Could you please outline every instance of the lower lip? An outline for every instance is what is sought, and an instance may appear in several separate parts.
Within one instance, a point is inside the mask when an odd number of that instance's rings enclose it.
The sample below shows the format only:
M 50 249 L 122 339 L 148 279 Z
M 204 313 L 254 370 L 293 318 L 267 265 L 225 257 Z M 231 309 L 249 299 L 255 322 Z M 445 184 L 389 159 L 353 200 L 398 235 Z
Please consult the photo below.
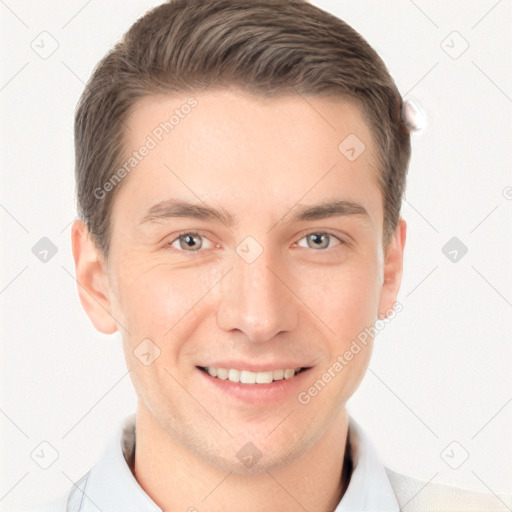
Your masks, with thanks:
M 292 394 L 296 394 L 303 388 L 305 379 L 309 374 L 310 368 L 302 371 L 289 379 L 284 379 L 265 384 L 244 384 L 221 379 L 211 376 L 203 370 L 196 368 L 205 381 L 215 389 L 236 399 L 247 403 L 256 404 L 268 404 L 274 402 L 281 402 Z

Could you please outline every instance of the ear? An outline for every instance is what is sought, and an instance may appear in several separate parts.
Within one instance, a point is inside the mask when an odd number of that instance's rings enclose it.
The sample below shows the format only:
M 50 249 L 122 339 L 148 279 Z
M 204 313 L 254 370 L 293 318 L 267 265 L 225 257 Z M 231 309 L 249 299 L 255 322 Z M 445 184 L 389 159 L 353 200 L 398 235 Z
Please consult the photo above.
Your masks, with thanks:
M 106 266 L 103 256 L 92 239 L 85 223 L 81 219 L 73 222 L 71 233 L 73 258 L 75 263 L 75 272 L 79 298 L 82 306 L 96 330 L 104 334 L 112 334 L 117 331 L 117 325 L 115 320 L 112 316 L 109 295 L 108 277 L 106 271 Z
M 406 237 L 406 221 L 400 217 L 397 227 L 393 236 L 386 248 L 384 253 L 383 278 L 378 312 L 380 320 L 386 318 L 394 308 L 394 306 L 401 283 L 403 271 L 403 256 Z

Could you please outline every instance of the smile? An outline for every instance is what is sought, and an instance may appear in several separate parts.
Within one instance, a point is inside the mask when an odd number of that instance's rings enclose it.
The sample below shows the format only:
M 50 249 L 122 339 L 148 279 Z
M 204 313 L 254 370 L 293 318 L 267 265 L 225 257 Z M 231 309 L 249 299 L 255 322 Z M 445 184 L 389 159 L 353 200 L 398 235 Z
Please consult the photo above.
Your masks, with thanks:
M 228 380 L 235 383 L 248 384 L 269 384 L 275 381 L 286 380 L 290 379 L 299 373 L 305 370 L 307 368 L 285 369 L 279 369 L 271 371 L 254 372 L 247 370 L 241 370 L 233 368 L 228 369 L 224 368 L 206 367 L 200 367 L 198 368 L 212 377 L 222 380 Z

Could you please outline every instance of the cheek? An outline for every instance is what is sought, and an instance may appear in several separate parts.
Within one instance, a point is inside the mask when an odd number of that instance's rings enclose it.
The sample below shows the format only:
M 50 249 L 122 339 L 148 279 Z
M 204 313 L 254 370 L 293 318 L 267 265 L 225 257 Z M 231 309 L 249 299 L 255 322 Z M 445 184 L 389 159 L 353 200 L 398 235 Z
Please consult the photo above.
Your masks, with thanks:
M 115 314 L 122 318 L 131 338 L 134 342 L 140 338 L 162 339 L 172 337 L 177 331 L 181 332 L 187 325 L 192 324 L 200 313 L 202 300 L 222 276 L 222 272 L 205 266 L 181 268 L 165 263 L 150 265 L 138 265 L 134 262 L 125 264 L 121 267 L 117 278 L 116 303 Z
M 370 328 L 374 325 L 378 309 L 378 266 L 365 265 L 360 267 L 355 266 L 334 272 L 330 272 L 321 293 L 313 293 L 314 286 L 311 286 L 311 308 L 333 332 L 325 330 L 325 357 L 320 365 L 311 375 L 298 398 L 300 404 L 308 404 L 319 418 L 336 413 L 356 391 L 366 373 L 373 349 L 373 341 Z
M 338 332 L 354 337 L 363 329 L 374 323 L 377 315 L 379 296 L 375 282 L 376 276 L 372 271 L 372 269 L 366 268 L 364 272 L 354 272 L 346 276 L 339 285 L 340 293 L 338 322 L 337 323 Z
M 296 277 L 297 289 L 297 296 L 301 298 L 305 305 L 329 328 L 325 331 L 327 336 L 339 350 L 362 330 L 375 322 L 378 310 L 379 292 L 379 278 L 378 265 L 374 259 L 354 259 L 338 266 L 334 266 L 323 269 L 310 269 Z
M 123 332 L 123 347 L 126 364 L 131 371 L 131 378 L 136 390 L 147 406 L 156 401 L 174 395 L 179 396 L 180 388 L 169 375 L 178 364 L 191 358 L 193 349 L 188 347 L 187 341 L 193 337 L 193 332 L 202 322 L 209 291 L 222 276 L 222 272 L 202 267 L 176 268 L 168 264 L 138 265 L 135 262 L 118 267 L 114 317 L 121 322 L 128 332 Z

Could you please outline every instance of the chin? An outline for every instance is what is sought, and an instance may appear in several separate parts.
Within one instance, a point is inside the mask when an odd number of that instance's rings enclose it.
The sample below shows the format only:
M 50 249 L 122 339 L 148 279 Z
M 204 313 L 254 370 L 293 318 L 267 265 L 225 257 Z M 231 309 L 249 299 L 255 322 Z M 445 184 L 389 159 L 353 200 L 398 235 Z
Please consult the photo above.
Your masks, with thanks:
M 209 453 L 205 459 L 209 464 L 225 471 L 240 475 L 257 475 L 277 470 L 292 463 L 303 455 L 306 449 L 296 450 L 276 450 L 275 445 L 272 452 L 267 449 L 259 450 L 254 443 L 252 447 L 242 446 L 241 450 L 236 450 L 232 456 L 226 458 L 226 452 L 220 453 Z M 237 453 L 244 450 L 246 448 L 245 452 L 238 457 Z M 252 456 L 254 459 L 247 458 Z M 234 450 L 226 450 L 231 452 Z
M 196 450 L 196 454 L 209 464 L 225 471 L 241 475 L 255 475 L 274 471 L 291 464 L 303 456 L 316 441 L 319 436 L 309 435 L 305 433 L 292 433 L 284 430 L 280 435 L 276 432 L 269 434 L 266 430 L 259 435 L 255 432 L 252 437 L 245 434 L 236 436 L 221 445 L 210 446 L 208 452 L 204 452 L 204 444 L 201 451 Z

